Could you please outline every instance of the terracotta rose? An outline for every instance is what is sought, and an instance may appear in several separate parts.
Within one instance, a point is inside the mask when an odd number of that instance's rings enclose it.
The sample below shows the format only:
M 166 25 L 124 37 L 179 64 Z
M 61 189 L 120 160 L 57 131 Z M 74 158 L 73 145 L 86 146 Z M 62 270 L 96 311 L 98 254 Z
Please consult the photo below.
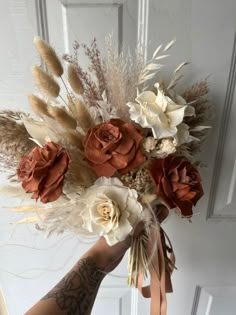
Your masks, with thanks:
M 27 193 L 33 193 L 32 198 L 38 200 L 40 197 L 40 201 L 44 203 L 55 201 L 61 195 L 62 191 L 64 176 L 68 169 L 71 159 L 69 153 L 60 146 L 52 142 L 49 142 L 43 146 L 45 147 L 37 147 L 32 150 L 27 156 L 23 156 L 20 161 L 18 166 L 17 173 L 18 179 L 22 182 L 22 186 Z
M 149 172 L 156 187 L 158 196 L 162 199 L 168 208 L 171 209 L 177 207 L 179 208 L 183 216 L 190 216 L 193 214 L 192 209 L 193 205 L 195 206 L 197 202 L 203 195 L 203 190 L 201 184 L 201 179 L 199 174 L 197 170 L 189 161 L 181 159 L 180 157 L 169 156 L 163 159 L 157 159 L 153 160 L 149 166 Z
M 102 176 L 111 177 L 117 170 L 121 176 L 122 175 L 144 163 L 145 159 L 140 148 L 140 143 L 143 138 L 138 130 L 134 126 L 132 123 L 126 123 L 119 119 L 112 119 L 109 121 L 98 125 L 88 131 L 84 141 L 84 153 L 87 160 L 98 176 Z

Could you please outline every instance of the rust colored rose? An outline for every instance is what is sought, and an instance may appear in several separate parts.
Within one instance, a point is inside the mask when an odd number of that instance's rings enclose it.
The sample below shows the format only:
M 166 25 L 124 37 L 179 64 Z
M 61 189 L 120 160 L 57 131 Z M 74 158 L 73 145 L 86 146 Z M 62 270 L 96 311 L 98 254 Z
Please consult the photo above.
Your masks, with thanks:
M 18 179 L 22 182 L 22 186 L 27 193 L 33 193 L 32 198 L 38 200 L 39 198 L 41 202 L 45 203 L 54 201 L 59 198 L 62 193 L 62 188 L 63 184 L 64 176 L 68 169 L 71 159 L 69 153 L 60 146 L 52 142 L 49 142 L 43 146 L 45 147 L 37 147 L 32 150 L 27 156 L 23 156 L 20 161 L 18 166 L 17 173 Z
M 196 168 L 192 166 L 190 162 L 177 157 L 169 156 L 163 159 L 157 159 L 153 160 L 149 166 L 149 172 L 156 187 L 158 195 L 164 202 L 169 209 L 177 207 L 180 209 L 182 215 L 190 217 L 193 214 L 192 209 L 193 205 L 195 206 L 197 202 L 203 195 L 203 191 L 201 183 L 201 178 Z
M 134 126 L 132 123 L 126 123 L 119 119 L 112 119 L 109 121 L 98 125 L 88 131 L 84 141 L 84 153 L 87 160 L 98 176 L 103 176 L 110 177 L 117 171 L 122 175 L 144 163 L 145 159 L 140 148 L 140 143 L 143 138 L 138 130 Z

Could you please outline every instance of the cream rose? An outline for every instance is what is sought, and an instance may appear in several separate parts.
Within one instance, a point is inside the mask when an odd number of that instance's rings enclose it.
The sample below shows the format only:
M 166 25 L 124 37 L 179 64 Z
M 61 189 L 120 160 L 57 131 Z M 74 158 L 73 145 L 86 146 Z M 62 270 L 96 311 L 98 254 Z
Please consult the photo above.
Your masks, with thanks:
M 166 96 L 158 83 L 154 85 L 157 89 L 157 94 L 151 91 L 145 91 L 138 95 L 136 99 L 136 103 L 129 102 L 127 105 L 129 108 L 130 118 L 144 128 L 151 128 L 155 139 L 160 139 L 165 138 L 172 137 L 178 132 L 177 126 L 182 123 L 184 116 L 193 114 L 192 107 L 188 108 L 189 106 L 185 103 L 183 106 L 183 99 L 177 98 L 175 99 L 180 101 L 180 105 L 175 103 L 170 97 Z
M 131 232 L 136 224 L 141 220 L 142 212 L 142 205 L 137 201 L 138 195 L 136 191 L 125 186 L 123 184 L 118 178 L 112 178 L 100 177 L 96 182 L 81 195 L 79 208 L 80 206 L 82 210 L 81 214 L 83 221 L 83 228 L 93 234 L 105 237 L 109 245 L 113 245 L 120 241 L 124 240 Z

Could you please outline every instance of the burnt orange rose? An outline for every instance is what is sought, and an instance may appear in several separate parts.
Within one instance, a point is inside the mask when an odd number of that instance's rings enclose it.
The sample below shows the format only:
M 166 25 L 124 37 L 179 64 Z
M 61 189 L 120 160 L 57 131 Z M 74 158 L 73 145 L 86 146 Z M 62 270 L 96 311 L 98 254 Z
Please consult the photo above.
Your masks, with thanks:
M 140 148 L 140 143 L 143 138 L 138 130 L 137 130 L 132 123 L 126 123 L 119 119 L 112 119 L 109 121 L 98 125 L 88 131 L 84 141 L 84 153 L 87 160 L 98 176 L 103 176 L 110 177 L 117 171 L 122 175 L 144 163 L 145 159 Z
M 68 169 L 71 159 L 69 153 L 60 146 L 52 142 L 48 142 L 44 147 L 37 147 L 32 150 L 27 156 L 23 156 L 20 161 L 18 166 L 17 173 L 18 179 L 22 182 L 22 186 L 27 193 L 33 193 L 32 198 L 38 200 L 40 197 L 40 201 L 44 203 L 55 201 L 61 195 L 64 177 L 64 175 Z
M 169 156 L 164 159 L 157 159 L 153 160 L 149 166 L 149 172 L 156 187 L 158 196 L 162 199 L 168 208 L 171 209 L 177 207 L 179 208 L 183 216 L 191 216 L 193 212 L 192 211 L 192 207 L 196 205 L 197 201 L 203 196 L 203 191 L 201 183 L 201 178 L 196 168 L 192 166 L 190 162 L 177 157 Z

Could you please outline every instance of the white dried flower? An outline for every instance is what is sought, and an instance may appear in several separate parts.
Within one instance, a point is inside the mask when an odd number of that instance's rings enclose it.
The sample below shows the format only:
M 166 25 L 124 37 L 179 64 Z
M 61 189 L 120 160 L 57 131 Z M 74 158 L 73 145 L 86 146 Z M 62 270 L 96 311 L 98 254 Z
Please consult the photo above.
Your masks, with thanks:
M 138 95 L 136 99 L 137 103 L 128 102 L 127 105 L 129 108 L 130 118 L 144 128 L 151 128 L 155 139 L 160 139 L 165 138 L 172 137 L 178 132 L 177 126 L 181 124 L 185 115 L 185 109 L 188 116 L 194 114 L 191 107 L 186 104 L 177 105 L 171 98 L 165 95 L 163 90 L 158 83 L 154 85 L 157 89 L 157 95 L 151 91 L 145 91 Z M 184 101 L 181 99 L 181 103 Z
M 131 232 L 136 224 L 141 220 L 142 206 L 137 200 L 138 196 L 136 190 L 127 188 L 118 178 L 112 178 L 100 177 L 94 184 L 94 185 L 87 189 L 85 191 L 80 197 L 81 202 L 77 205 L 82 209 L 81 215 L 83 220 L 83 228 L 91 233 L 105 237 L 109 245 L 113 245 L 125 239 Z
M 176 145 L 177 143 L 175 139 L 173 138 L 164 138 L 166 139 L 161 139 L 161 140 L 158 144 L 158 145 L 157 149 L 152 152 L 151 155 L 154 157 L 160 158 L 164 158 L 169 155 L 174 153 L 176 150 Z
M 143 146 L 144 151 L 148 152 L 148 153 L 154 150 L 156 147 L 158 140 L 152 137 L 148 137 L 144 139 L 142 143 L 142 148 Z
M 182 123 L 178 126 L 178 130 L 177 133 L 174 137 L 176 142 L 176 145 L 179 146 L 185 143 L 188 143 L 192 141 L 200 141 L 199 139 L 191 135 L 190 136 L 189 130 L 189 126 L 187 124 L 183 123 Z

